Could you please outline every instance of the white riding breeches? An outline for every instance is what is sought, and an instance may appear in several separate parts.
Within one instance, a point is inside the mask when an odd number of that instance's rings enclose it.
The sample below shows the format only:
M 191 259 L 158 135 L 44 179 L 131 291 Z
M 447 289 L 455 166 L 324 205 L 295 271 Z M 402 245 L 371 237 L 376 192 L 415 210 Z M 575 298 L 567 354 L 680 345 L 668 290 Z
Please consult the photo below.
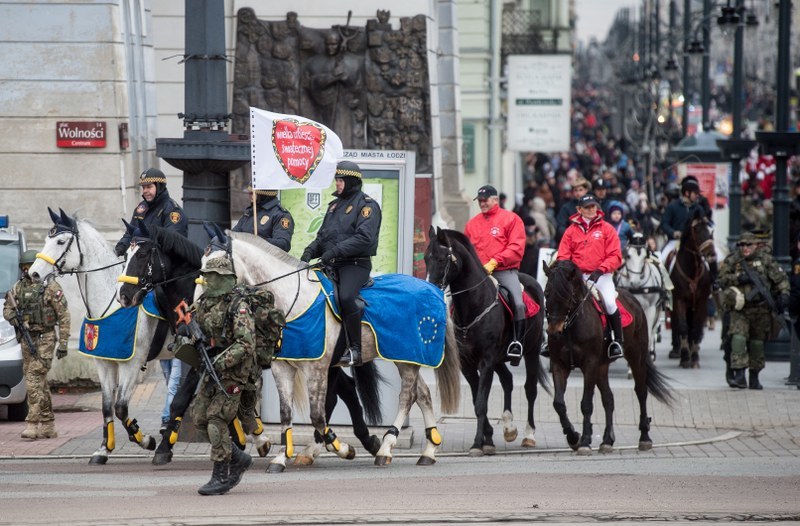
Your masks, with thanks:
M 600 276 L 594 287 L 600 292 L 607 313 L 612 314 L 617 311 L 616 298 L 616 290 L 612 273 L 607 273 Z M 590 274 L 583 274 L 583 279 L 587 281 L 587 285 L 591 286 L 588 278 Z

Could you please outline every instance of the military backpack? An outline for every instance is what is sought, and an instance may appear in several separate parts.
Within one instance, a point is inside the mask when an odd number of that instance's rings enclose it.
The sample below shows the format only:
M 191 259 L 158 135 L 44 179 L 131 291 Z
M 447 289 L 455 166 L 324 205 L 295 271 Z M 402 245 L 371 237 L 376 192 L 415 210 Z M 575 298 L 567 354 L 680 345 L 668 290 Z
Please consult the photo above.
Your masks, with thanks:
M 230 302 L 231 307 L 227 313 L 231 320 L 235 314 L 234 309 L 239 306 L 240 300 L 247 302 L 254 317 L 256 329 L 256 352 L 258 365 L 263 368 L 269 367 L 275 355 L 279 353 L 283 329 L 286 324 L 285 315 L 274 304 L 274 297 L 271 292 L 263 288 L 248 286 L 239 284 L 233 289 L 234 300 Z

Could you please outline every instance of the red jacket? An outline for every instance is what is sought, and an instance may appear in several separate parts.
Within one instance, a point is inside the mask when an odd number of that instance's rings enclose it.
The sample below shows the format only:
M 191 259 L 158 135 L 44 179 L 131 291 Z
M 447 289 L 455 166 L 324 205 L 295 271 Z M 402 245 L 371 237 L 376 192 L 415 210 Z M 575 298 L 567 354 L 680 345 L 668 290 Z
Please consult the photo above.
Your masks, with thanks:
M 605 273 L 613 272 L 621 266 L 622 258 L 619 238 L 614 227 L 603 219 L 603 213 L 599 210 L 597 215 L 589 225 L 587 230 L 579 212 L 570 217 L 570 223 L 563 236 L 558 249 L 558 260 L 572 260 L 583 273 L 589 273 L 599 270 Z
M 486 263 L 491 259 L 495 259 L 498 264 L 495 270 L 519 269 L 524 251 L 526 240 L 524 224 L 518 215 L 496 205 L 486 213 L 479 213 L 467 222 L 464 233 L 474 245 L 482 264 Z

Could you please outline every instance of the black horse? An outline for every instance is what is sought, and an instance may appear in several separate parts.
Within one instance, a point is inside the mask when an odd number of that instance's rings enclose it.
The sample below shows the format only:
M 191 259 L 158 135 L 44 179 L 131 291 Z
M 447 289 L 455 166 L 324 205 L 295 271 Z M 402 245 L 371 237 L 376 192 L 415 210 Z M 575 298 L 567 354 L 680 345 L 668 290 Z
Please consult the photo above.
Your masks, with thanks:
M 167 316 L 170 326 L 174 328 L 177 323 L 177 315 L 174 307 L 184 301 L 188 305 L 192 303 L 194 292 L 194 280 L 199 272 L 203 252 L 186 238 L 172 231 L 156 227 L 147 228 L 142 225 L 135 231 L 131 228 L 137 248 L 129 257 L 126 268 L 126 276 L 138 278 L 138 283 L 134 284 L 127 280 L 119 289 L 120 303 L 126 306 L 140 304 L 147 292 L 156 289 L 160 311 Z M 364 418 L 364 411 L 372 424 L 378 422 L 381 417 L 378 393 L 381 378 L 371 363 L 372 367 L 357 367 L 358 390 L 365 401 L 363 411 L 358 397 L 354 380 L 339 369 L 331 369 L 326 400 L 326 409 L 329 417 L 336 405 L 336 395 L 340 396 L 348 407 L 356 435 L 364 446 L 372 455 L 376 454 L 380 446 L 380 440 L 370 433 Z M 172 452 L 182 418 L 192 400 L 200 379 L 200 372 L 192 368 L 182 382 L 170 406 L 170 422 L 153 460 L 155 465 L 171 462 Z M 233 428 L 230 435 L 244 448 L 244 439 Z M 267 456 L 269 445 L 258 450 L 260 456 Z
M 471 388 L 477 421 L 476 435 L 469 455 L 494 454 L 495 448 L 492 437 L 493 429 L 487 417 L 488 403 L 494 372 L 498 373 L 504 392 L 504 438 L 509 442 L 515 440 L 517 434 L 511 410 L 512 376 L 505 364 L 507 347 L 511 340 L 513 317 L 501 303 L 496 283 L 485 271 L 472 244 L 464 234 L 452 230 L 430 228 L 430 241 L 424 256 L 429 281 L 443 289 L 449 285 L 462 371 Z M 522 341 L 526 372 L 525 391 L 528 403 L 526 432 L 522 445 L 526 447 L 535 447 L 533 410 L 540 382 L 549 393 L 546 375 L 540 363 L 539 353 L 543 340 L 543 309 L 526 321 L 526 331 Z M 520 280 L 528 294 L 538 305 L 543 305 L 543 292 L 537 281 L 527 274 L 520 274 Z
M 559 417 L 568 445 L 580 455 L 589 455 L 591 451 L 593 400 L 595 385 L 599 388 L 605 413 L 605 427 L 600 452 L 612 452 L 615 437 L 613 427 L 614 400 L 608 377 L 610 363 L 607 352 L 609 341 L 600 314 L 595 306 L 581 272 L 572 261 L 558 261 L 550 267 L 544 264 L 544 271 L 548 278 L 545 290 L 551 368 L 555 392 L 553 405 Z M 648 392 L 664 403 L 671 404 L 672 396 L 664 375 L 657 371 L 648 351 L 648 327 L 644 312 L 638 301 L 626 290 L 618 289 L 619 301 L 633 316 L 633 322 L 624 329 L 624 355 L 630 367 L 640 408 L 639 429 L 641 433 L 638 446 L 641 451 L 653 448 L 649 435 L 650 424 L 646 404 Z M 576 432 L 568 417 L 564 397 L 569 374 L 576 366 L 583 372 L 584 386 L 581 408 L 583 419 L 582 435 Z
M 672 318 L 673 348 L 670 354 L 671 358 L 680 358 L 680 368 L 699 368 L 699 352 L 708 313 L 708 302 L 711 292 L 711 276 L 707 263 L 715 261 L 716 257 L 711 226 L 709 221 L 700 208 L 696 207 L 681 236 L 679 248 L 675 254 L 675 261 L 670 274 L 674 285 Z

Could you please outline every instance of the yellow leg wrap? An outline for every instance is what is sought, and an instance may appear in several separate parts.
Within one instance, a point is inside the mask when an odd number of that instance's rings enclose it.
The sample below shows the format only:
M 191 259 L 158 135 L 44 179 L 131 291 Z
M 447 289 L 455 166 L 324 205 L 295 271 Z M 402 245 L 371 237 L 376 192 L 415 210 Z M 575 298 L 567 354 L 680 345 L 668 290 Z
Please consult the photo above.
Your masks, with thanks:
M 436 446 L 441 445 L 442 441 L 441 436 L 438 431 L 437 427 L 434 427 L 426 429 L 426 436 L 431 443 Z
M 329 427 L 326 427 L 324 431 L 324 438 L 326 443 L 331 445 L 334 449 L 334 451 L 339 451 L 341 446 L 339 441 L 335 434 L 333 434 Z M 333 440 L 330 440 L 331 435 L 333 438 Z
M 284 434 L 284 444 L 286 448 L 286 456 L 289 458 L 293 458 L 294 454 L 294 449 L 292 437 L 292 428 L 288 428 Z
M 234 430 L 236 434 L 235 440 L 236 440 L 238 444 L 242 445 L 246 444 L 246 438 L 241 422 L 238 418 L 234 418 L 232 423 Z
M 254 432 L 255 435 L 260 435 L 263 431 L 264 429 L 263 424 L 260 418 L 256 417 L 255 422 L 256 420 L 256 428 Z
M 114 450 L 115 446 L 115 442 L 114 423 L 113 421 L 107 423 L 106 428 L 106 447 L 109 452 Z
M 143 434 L 140 429 L 137 429 L 135 433 L 132 435 L 137 444 L 141 444 L 143 439 Z M 135 422 L 130 418 L 126 420 L 126 428 L 130 429 L 131 425 L 131 424 Z
M 169 440 L 170 445 L 174 445 L 177 441 L 178 437 L 178 433 L 177 429 L 170 433 Z M 176 417 L 175 419 L 177 423 L 177 428 L 179 428 L 182 420 L 182 417 Z

